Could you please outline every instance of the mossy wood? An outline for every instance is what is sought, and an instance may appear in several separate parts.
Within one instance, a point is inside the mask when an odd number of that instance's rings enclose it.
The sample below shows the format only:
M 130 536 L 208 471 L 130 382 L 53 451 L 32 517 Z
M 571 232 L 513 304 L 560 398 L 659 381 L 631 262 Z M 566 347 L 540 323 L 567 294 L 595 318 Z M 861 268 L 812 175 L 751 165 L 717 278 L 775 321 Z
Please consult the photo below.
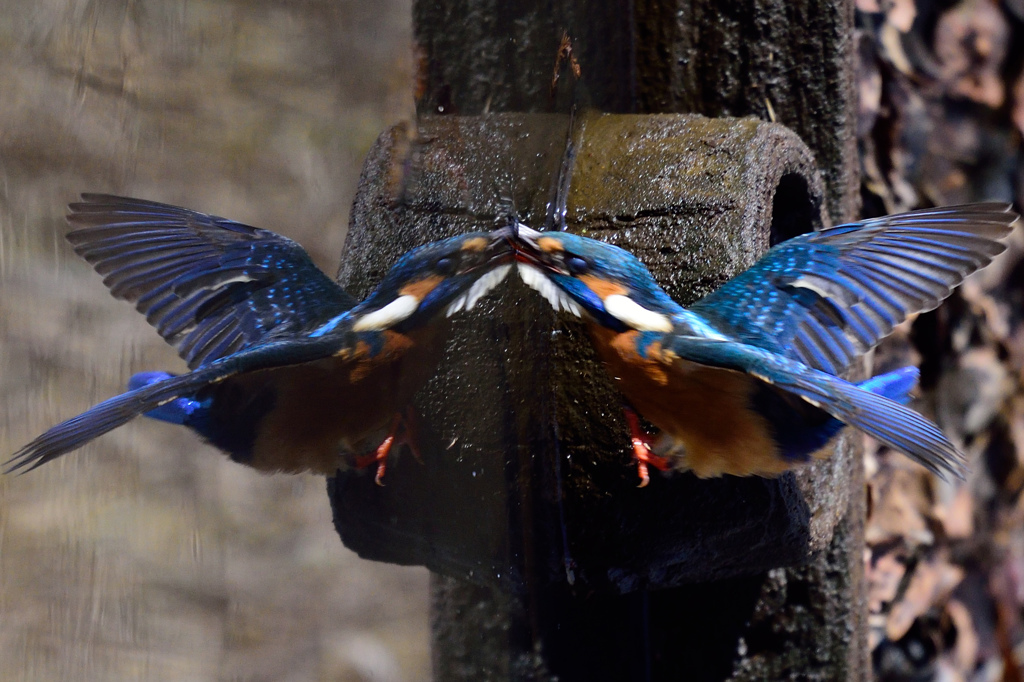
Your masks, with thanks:
M 689 474 L 656 475 L 648 488 L 638 490 L 620 398 L 590 345 L 582 323 L 553 311 L 513 275 L 478 312 L 454 319 L 442 368 L 416 402 L 424 424 L 418 436 L 424 464 L 402 454 L 392 465 L 381 489 L 365 471 L 346 474 L 335 482 L 334 497 L 337 524 L 345 544 L 367 558 L 425 566 L 440 574 L 515 591 L 537 581 L 572 584 L 577 589 L 622 592 L 713 580 L 796 564 L 826 546 L 847 502 L 848 486 L 833 473 L 853 465 L 844 447 L 826 464 L 775 479 L 730 478 L 701 481 Z M 786 128 L 752 119 L 712 119 L 691 115 L 593 115 L 577 120 L 566 216 L 569 229 L 619 244 L 637 254 L 678 301 L 693 301 L 754 262 L 771 242 L 822 226 L 822 190 L 809 150 Z M 424 117 L 415 132 L 401 126 L 382 135 L 367 161 L 339 281 L 358 294 L 367 290 L 391 262 L 416 244 L 473 229 L 488 229 L 507 220 L 510 211 L 532 226 L 544 223 L 566 147 L 568 116 L 500 114 L 483 117 Z

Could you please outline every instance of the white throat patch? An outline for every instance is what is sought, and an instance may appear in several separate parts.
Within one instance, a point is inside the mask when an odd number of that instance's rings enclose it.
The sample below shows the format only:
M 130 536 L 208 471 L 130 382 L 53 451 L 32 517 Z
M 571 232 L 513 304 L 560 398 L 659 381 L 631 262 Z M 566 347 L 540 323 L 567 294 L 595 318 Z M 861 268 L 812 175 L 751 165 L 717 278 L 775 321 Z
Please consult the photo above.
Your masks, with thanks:
M 461 310 L 470 310 L 474 308 L 477 302 L 501 282 L 507 275 L 511 268 L 511 264 L 507 264 L 496 267 L 478 278 L 469 289 L 453 301 L 446 310 L 446 316 L 450 317 Z
M 517 226 L 518 235 L 521 238 L 532 246 L 536 247 L 538 239 L 543 236 L 543 233 L 520 223 Z
M 637 303 L 627 296 L 619 294 L 608 295 L 603 300 L 605 311 L 626 325 L 639 331 L 670 332 L 673 328 L 672 322 L 668 316 L 645 308 Z
M 413 295 L 407 294 L 399 297 L 387 305 L 375 311 L 366 314 L 356 320 L 352 327 L 353 331 L 359 332 L 366 331 L 378 331 L 389 328 L 411 316 L 416 310 L 420 303 L 420 299 Z
M 539 293 L 547 300 L 555 311 L 563 310 L 573 313 L 577 318 L 582 316 L 581 310 L 578 304 L 574 301 L 559 287 L 548 278 L 544 273 L 534 266 L 524 263 L 517 263 L 519 276 L 525 284 Z

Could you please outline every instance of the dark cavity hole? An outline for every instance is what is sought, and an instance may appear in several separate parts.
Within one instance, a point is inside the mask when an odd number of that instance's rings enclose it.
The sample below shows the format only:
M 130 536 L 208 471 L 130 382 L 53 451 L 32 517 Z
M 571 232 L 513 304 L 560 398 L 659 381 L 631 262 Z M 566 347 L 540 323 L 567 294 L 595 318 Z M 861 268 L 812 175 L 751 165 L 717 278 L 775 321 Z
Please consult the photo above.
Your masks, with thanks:
M 773 199 L 770 241 L 771 246 L 811 231 L 820 226 L 820 208 L 812 198 L 805 177 L 796 173 L 784 174 L 776 188 Z

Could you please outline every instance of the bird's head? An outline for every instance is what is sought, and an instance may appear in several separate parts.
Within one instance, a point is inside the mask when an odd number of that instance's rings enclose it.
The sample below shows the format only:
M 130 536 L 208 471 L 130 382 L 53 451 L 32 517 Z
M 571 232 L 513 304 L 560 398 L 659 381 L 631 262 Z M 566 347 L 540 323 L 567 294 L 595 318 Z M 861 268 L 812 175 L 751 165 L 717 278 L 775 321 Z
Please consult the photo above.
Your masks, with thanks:
M 463 309 L 470 309 L 507 275 L 515 254 L 505 231 L 499 230 L 492 233 L 478 232 L 469 233 L 417 247 L 400 258 L 373 292 L 350 312 L 353 331 L 382 331 L 386 329 L 402 330 L 417 326 L 443 311 L 449 316 Z
M 599 324 L 620 331 L 630 330 L 666 332 L 672 329 L 672 315 L 682 310 L 657 284 L 645 266 L 629 252 L 615 246 L 592 239 L 564 232 L 542 232 L 520 225 L 512 238 L 512 242 L 520 275 L 525 283 L 536 290 L 549 301 L 555 310 L 566 310 L 580 316 L 583 311 Z

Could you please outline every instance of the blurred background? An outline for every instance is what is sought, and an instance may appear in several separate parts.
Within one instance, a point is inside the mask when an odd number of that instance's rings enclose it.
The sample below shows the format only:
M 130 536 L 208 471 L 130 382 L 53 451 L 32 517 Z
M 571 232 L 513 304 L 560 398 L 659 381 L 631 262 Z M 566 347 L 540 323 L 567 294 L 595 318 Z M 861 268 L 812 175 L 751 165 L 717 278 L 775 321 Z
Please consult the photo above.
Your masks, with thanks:
M 65 205 L 83 191 L 113 192 L 173 203 L 278 231 L 299 241 L 331 276 L 336 270 L 362 160 L 378 133 L 413 113 L 411 10 L 408 0 L 368 2 L 175 0 L 1 0 L 0 5 L 0 456 L 5 457 L 44 429 L 121 390 L 130 373 L 145 369 L 185 370 L 184 364 L 128 304 L 113 300 L 89 266 L 75 257 L 63 239 Z M 364 562 L 343 548 L 334 531 L 323 478 L 309 476 L 264 476 L 232 463 L 179 428 L 141 420 L 50 466 L 21 477 L 0 477 L 0 680 L 428 680 L 426 571 Z
M 1009 240 L 1009 248 L 992 266 L 972 277 L 941 307 L 902 326 L 869 359 L 875 372 L 913 363 L 922 369 L 919 397 L 913 406 L 935 420 L 968 455 L 972 472 L 966 482 L 946 483 L 871 443 L 866 450 L 869 512 L 865 551 L 872 664 L 877 681 L 1024 681 L 1024 353 L 1024 230 L 1018 227 Z M 857 136 L 860 155 L 863 212 L 866 217 L 921 207 L 984 200 L 1012 201 L 1020 209 L 1024 195 L 1024 160 L 1020 140 L 1024 127 L 1024 3 L 1016 0 L 856 0 L 855 59 L 858 101 Z

